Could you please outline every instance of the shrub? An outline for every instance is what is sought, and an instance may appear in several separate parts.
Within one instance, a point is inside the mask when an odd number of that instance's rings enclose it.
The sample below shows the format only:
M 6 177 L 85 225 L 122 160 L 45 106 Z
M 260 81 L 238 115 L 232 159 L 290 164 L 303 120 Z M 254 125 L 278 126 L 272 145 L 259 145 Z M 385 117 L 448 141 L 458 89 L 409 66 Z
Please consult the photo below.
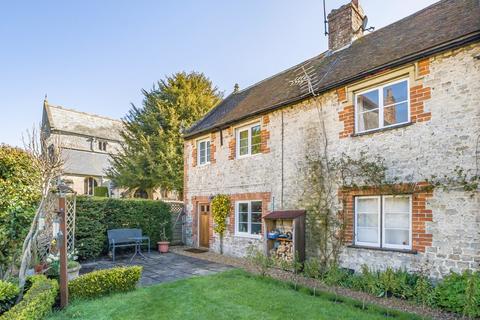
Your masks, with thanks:
M 431 283 L 428 279 L 428 278 L 424 276 L 420 276 L 417 280 L 413 292 L 415 301 L 425 307 L 425 306 L 429 306 L 433 304 L 434 295 L 433 294 L 434 292 L 433 287 Z
M 14 284 L 9 282 L 1 281 L 0 279 L 0 314 L 1 314 L 10 309 L 11 306 L 14 305 L 16 299 L 19 293 L 19 287 Z
M 50 313 L 58 292 L 58 284 L 55 280 L 47 279 L 44 275 L 32 277 L 30 280 L 31 284 L 29 289 L 25 294 L 21 302 L 14 306 L 0 317 L 0 320 L 38 320 L 43 319 L 46 315 Z
M 135 288 L 141 276 L 142 267 L 138 266 L 132 266 L 130 267 L 121 267 L 96 271 L 83 275 L 69 282 L 69 292 L 71 299 L 83 299 L 94 298 L 114 293 L 131 291 Z
M 96 197 L 108 197 L 108 187 L 104 186 L 98 186 L 94 188 L 94 194 L 92 194 Z
M 327 284 L 330 285 L 334 285 L 346 287 L 351 287 L 352 275 L 348 270 L 339 267 L 335 265 L 334 264 L 331 268 L 326 271 L 323 277 L 323 281 Z
M 257 270 L 259 274 L 263 277 L 267 276 L 268 271 L 273 265 L 273 260 L 269 257 L 265 255 L 262 251 L 258 249 L 253 246 L 251 246 L 247 248 L 247 257 L 248 259 Z
M 118 228 L 138 228 L 142 229 L 143 233 L 151 238 L 151 244 L 153 247 L 160 238 L 160 232 L 164 225 L 169 238 L 171 234 L 171 215 L 169 205 L 160 201 L 137 199 L 117 199 L 109 198 L 77 197 L 77 204 L 76 237 L 76 245 L 80 259 L 87 259 L 97 257 L 107 250 L 107 237 L 106 230 Z
M 461 313 L 474 317 L 476 316 L 480 316 L 480 273 L 478 272 L 473 273 L 468 271 L 466 271 L 461 274 L 455 273 L 451 273 L 442 280 L 435 288 L 435 304 L 440 307 L 454 312 Z

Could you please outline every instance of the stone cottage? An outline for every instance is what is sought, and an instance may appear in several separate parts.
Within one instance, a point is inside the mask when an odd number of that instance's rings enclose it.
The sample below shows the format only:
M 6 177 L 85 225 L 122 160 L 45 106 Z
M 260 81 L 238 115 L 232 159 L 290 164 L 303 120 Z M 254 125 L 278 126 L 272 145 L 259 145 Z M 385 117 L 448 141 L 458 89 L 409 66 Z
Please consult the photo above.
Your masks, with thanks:
M 376 155 L 384 158 L 388 177 L 397 179 L 399 190 L 406 181 L 424 187 L 397 194 L 377 188 L 338 190 L 342 213 L 346 215 L 346 236 L 340 259 L 342 267 L 358 270 L 363 263 L 378 270 L 388 266 L 413 270 L 426 266 L 432 277 L 438 278 L 453 270 L 478 269 L 480 261 L 480 196 L 478 190 L 432 187 L 425 177 L 453 175 L 458 166 L 471 177 L 478 173 L 480 162 L 480 3 L 475 0 L 443 0 L 378 30 L 367 30 L 365 15 L 358 1 L 351 1 L 328 15 L 329 49 L 321 54 L 240 91 L 236 90 L 186 132 L 184 146 L 184 200 L 186 205 L 189 244 L 219 251 L 219 238 L 212 230 L 210 200 L 217 194 L 229 194 L 232 205 L 222 249 L 226 255 L 244 256 L 249 245 L 264 247 L 266 233 L 264 216 L 275 210 L 302 209 L 302 198 L 306 191 L 301 179 L 301 166 L 310 152 L 324 148 L 323 139 L 327 139 L 326 151 L 333 159 L 346 155 L 356 159 L 363 152 L 373 159 Z

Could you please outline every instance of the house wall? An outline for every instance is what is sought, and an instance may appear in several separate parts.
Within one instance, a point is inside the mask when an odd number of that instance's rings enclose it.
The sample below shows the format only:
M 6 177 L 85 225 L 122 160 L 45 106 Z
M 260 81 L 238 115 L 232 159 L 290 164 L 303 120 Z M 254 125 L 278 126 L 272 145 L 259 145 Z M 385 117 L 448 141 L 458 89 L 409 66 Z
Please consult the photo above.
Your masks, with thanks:
M 219 193 L 231 194 L 234 200 L 240 194 L 268 193 L 270 200 L 265 211 L 276 209 L 297 209 L 302 207 L 302 199 L 305 192 L 304 171 L 307 155 L 318 152 L 322 147 L 321 130 L 323 118 L 328 142 L 328 155 L 333 158 L 339 158 L 344 153 L 356 159 L 363 150 L 370 158 L 379 155 L 385 158 L 388 176 L 399 177 L 401 181 L 423 183 L 428 177 L 450 175 L 457 165 L 467 170 L 474 170 L 479 151 L 475 148 L 480 130 L 480 61 L 473 57 L 480 54 L 479 43 L 434 56 L 396 70 L 389 70 L 369 79 L 327 92 L 316 100 L 309 100 L 243 123 L 239 126 L 256 121 L 262 123 L 262 153 L 238 160 L 231 156 L 234 143 L 235 126 L 223 131 L 223 142 L 219 132 L 198 138 L 210 137 L 215 149 L 215 163 L 199 167 L 194 161 L 196 138 L 185 142 L 185 189 L 184 194 L 187 213 L 187 237 L 192 245 L 197 245 L 195 226 L 196 210 L 193 197 L 208 198 Z M 358 270 L 363 263 L 375 268 L 402 267 L 412 270 L 427 267 L 432 277 L 441 277 L 451 269 L 456 271 L 478 268 L 480 261 L 480 193 L 466 193 L 461 189 L 447 192 L 437 188 L 429 195 L 415 195 L 424 203 L 417 208 L 418 214 L 414 227 L 419 236 L 413 242 L 419 246 L 416 254 L 345 247 L 341 255 L 341 265 Z M 411 125 L 353 137 L 353 92 L 371 84 L 388 79 L 395 75 L 410 78 Z M 229 227 L 224 242 L 224 253 L 238 256 L 246 255 L 246 245 L 262 246 L 263 240 L 243 238 L 234 235 L 233 229 Z M 214 235 L 209 245 L 214 252 L 219 250 L 218 237 Z

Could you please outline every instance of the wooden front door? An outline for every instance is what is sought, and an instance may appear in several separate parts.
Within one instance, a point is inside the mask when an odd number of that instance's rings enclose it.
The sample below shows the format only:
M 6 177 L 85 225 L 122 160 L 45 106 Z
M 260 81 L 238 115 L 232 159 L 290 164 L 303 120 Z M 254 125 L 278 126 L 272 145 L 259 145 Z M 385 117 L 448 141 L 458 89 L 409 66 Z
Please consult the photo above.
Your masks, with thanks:
M 202 247 L 209 247 L 209 212 L 210 208 L 208 204 L 200 204 L 199 207 L 200 216 L 199 219 L 199 245 Z

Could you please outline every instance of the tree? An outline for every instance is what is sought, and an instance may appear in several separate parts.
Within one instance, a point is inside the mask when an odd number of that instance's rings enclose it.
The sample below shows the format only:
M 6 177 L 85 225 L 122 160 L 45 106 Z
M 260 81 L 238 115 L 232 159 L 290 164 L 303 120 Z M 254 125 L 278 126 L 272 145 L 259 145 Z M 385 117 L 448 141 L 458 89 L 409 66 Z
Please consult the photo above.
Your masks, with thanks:
M 139 188 L 146 190 L 151 198 L 154 189 L 183 191 L 183 144 L 182 131 L 189 127 L 203 116 L 220 101 L 221 95 L 218 90 L 206 76 L 201 73 L 194 72 L 188 73 L 180 72 L 159 81 L 150 91 L 142 90 L 144 97 L 141 108 L 133 105 L 124 120 L 124 129 L 122 136 L 125 142 L 120 153 L 112 156 L 112 168 L 108 171 L 108 175 L 117 186 L 126 187 L 132 190 Z
M 21 243 L 26 234 L 35 210 L 35 206 L 38 202 L 40 197 L 40 173 L 39 169 L 35 164 L 30 154 L 23 150 L 5 145 L 0 145 L 0 277 L 4 278 L 9 275 L 14 267 L 20 253 Z

